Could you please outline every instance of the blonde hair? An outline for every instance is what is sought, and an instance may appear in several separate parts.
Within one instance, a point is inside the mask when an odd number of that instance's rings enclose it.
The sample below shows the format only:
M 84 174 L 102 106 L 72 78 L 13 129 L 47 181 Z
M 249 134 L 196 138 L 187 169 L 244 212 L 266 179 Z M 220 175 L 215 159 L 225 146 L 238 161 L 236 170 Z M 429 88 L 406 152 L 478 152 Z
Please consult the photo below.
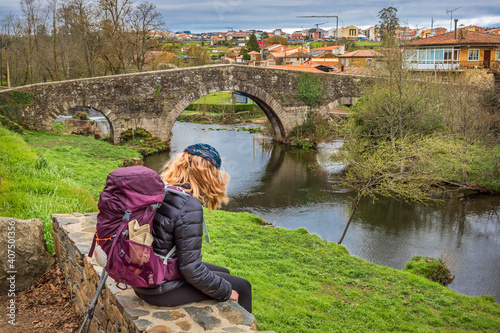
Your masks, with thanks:
M 161 174 L 163 180 L 172 185 L 181 185 L 189 184 L 191 189 L 187 189 L 193 196 L 201 201 L 205 207 L 211 210 L 219 209 L 222 203 L 226 204 L 229 200 L 226 194 L 226 186 L 229 181 L 229 175 L 225 172 L 218 169 L 209 161 L 199 156 L 184 152 L 166 164 L 164 170 Z

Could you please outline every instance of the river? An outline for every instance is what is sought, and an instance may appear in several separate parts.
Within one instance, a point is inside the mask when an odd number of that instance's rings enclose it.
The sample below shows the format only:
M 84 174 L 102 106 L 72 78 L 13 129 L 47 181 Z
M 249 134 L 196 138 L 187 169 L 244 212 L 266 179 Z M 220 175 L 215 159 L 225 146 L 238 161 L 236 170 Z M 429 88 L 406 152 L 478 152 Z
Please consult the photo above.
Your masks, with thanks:
M 343 169 L 341 164 L 330 161 L 329 154 L 342 143 L 335 142 L 321 146 L 317 152 L 292 151 L 272 142 L 268 137 L 243 131 L 237 131 L 234 126 L 193 124 L 177 122 L 174 127 L 170 153 L 160 154 L 146 158 L 146 166 L 159 171 L 165 162 L 191 144 L 201 142 L 210 144 L 217 148 L 223 159 L 223 168 L 232 176 L 227 189 L 231 202 L 222 209 L 230 211 L 248 211 L 279 227 L 294 229 L 302 227 L 328 241 L 337 242 L 341 235 L 349 214 L 352 193 L 339 187 L 334 175 Z M 365 200 L 360 204 L 343 243 L 351 254 L 372 262 L 401 270 L 413 255 L 429 256 L 443 259 L 456 278 L 449 286 L 453 290 L 470 296 L 491 295 L 500 303 L 500 197 L 480 196 L 475 198 L 449 199 L 440 206 L 426 206 L 406 203 L 391 199 Z

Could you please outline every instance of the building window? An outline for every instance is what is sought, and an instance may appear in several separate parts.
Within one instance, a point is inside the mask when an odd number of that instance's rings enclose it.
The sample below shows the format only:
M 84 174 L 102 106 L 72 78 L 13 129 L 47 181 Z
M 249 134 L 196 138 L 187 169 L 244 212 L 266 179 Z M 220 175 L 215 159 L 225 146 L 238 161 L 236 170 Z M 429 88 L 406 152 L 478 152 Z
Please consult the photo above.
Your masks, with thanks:
M 468 52 L 468 61 L 478 61 L 479 59 L 479 49 L 469 49 Z
M 349 29 L 349 36 L 356 36 L 356 29 Z
M 496 48 L 495 55 L 495 61 L 500 61 L 500 48 L 498 48 L 497 50 Z
M 366 62 L 366 66 L 368 66 L 368 67 L 372 65 L 372 59 L 367 59 Z

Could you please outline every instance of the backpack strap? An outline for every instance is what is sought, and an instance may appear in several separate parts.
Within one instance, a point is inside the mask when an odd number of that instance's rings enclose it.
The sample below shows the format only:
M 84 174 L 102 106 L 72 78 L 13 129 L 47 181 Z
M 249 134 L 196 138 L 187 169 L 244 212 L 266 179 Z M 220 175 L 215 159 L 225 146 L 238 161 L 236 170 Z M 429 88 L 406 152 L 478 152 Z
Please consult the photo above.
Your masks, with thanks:
M 97 233 L 94 233 L 94 235 L 90 250 L 89 249 L 88 257 L 91 258 L 95 249 L 97 238 Z
M 165 260 L 163 262 L 164 265 L 168 265 L 168 259 L 170 259 L 175 252 L 176 250 L 176 248 L 175 244 L 169 252 L 168 252 L 166 256 L 163 256 L 159 254 L 155 253 L 155 255 Z

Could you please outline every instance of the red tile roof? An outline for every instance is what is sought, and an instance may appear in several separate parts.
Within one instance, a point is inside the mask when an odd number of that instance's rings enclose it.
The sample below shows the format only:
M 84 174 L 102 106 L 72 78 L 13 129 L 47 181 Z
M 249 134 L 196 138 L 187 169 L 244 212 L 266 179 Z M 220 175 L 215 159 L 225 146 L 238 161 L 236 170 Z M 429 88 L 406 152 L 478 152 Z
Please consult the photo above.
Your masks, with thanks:
M 367 58 L 382 57 L 382 54 L 372 49 L 368 49 L 366 50 L 358 50 L 346 53 L 337 57 L 341 58 Z
M 473 31 L 463 31 L 463 34 L 459 31 L 456 32 L 457 39 L 455 36 L 455 31 L 426 38 L 412 41 L 408 44 L 411 46 L 420 46 L 443 45 L 466 45 L 491 44 L 495 44 L 500 46 L 500 37 L 484 33 L 477 32 Z
M 319 72 L 323 73 L 325 72 L 308 65 L 267 65 L 264 67 L 268 68 L 281 69 L 296 70 L 300 71 Z
M 331 46 L 322 47 L 311 49 L 311 52 L 318 51 L 322 51 L 333 50 L 339 48 L 343 47 L 341 46 L 343 45 L 335 45 Z
M 250 55 L 259 54 L 261 53 L 254 51 L 252 51 L 247 53 Z

